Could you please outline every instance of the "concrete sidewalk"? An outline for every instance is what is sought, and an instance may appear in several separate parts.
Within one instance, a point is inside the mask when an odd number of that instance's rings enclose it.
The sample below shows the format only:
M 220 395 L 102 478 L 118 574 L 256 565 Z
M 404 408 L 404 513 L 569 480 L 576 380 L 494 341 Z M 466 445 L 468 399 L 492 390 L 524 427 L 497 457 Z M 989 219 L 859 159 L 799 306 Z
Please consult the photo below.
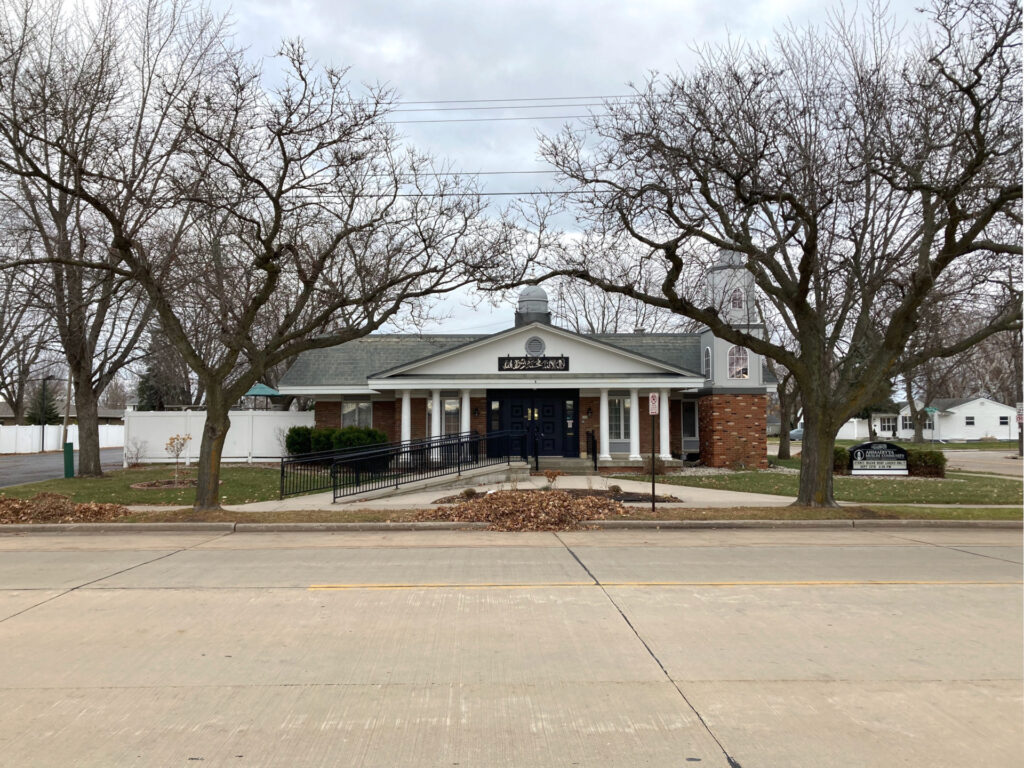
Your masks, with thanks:
M 241 505 L 225 505 L 225 509 L 242 513 L 326 509 L 356 509 L 387 510 L 430 508 L 441 498 L 457 495 L 464 488 L 432 488 L 401 493 L 383 498 L 334 502 L 330 492 Z M 672 496 L 678 500 L 669 503 L 673 506 L 720 508 L 747 506 L 786 506 L 795 501 L 793 497 L 708 489 L 658 483 L 655 492 L 660 496 Z M 650 482 L 595 476 L 565 475 L 557 477 L 552 485 L 553 489 L 590 489 L 605 490 L 611 485 L 617 485 L 625 492 L 650 493 Z M 529 490 L 545 488 L 549 485 L 544 476 L 530 476 L 517 483 L 501 483 L 472 486 L 479 494 L 492 490 Z M 649 502 L 642 502 L 640 506 L 648 506 Z

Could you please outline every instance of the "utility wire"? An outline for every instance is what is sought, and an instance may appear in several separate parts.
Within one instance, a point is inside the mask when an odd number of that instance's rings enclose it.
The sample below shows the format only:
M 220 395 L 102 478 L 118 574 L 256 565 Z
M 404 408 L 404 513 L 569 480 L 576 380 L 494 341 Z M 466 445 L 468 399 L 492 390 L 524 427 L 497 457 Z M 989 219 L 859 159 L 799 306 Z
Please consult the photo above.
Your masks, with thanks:
M 437 100 L 419 101 L 404 101 L 400 100 L 396 103 L 411 105 L 434 104 L 488 103 L 527 101 L 562 101 L 588 99 L 634 99 L 639 97 L 635 94 L 628 95 L 614 95 L 604 96 L 600 95 L 588 96 L 535 97 L 511 98 L 478 99 Z
M 409 120 L 387 121 L 390 124 L 433 123 L 474 122 L 538 120 L 577 119 L 593 117 L 596 115 L 588 114 L 586 115 L 551 115 L 547 116 L 543 115 L 512 117 L 466 118 L 454 118 L 419 120 Z

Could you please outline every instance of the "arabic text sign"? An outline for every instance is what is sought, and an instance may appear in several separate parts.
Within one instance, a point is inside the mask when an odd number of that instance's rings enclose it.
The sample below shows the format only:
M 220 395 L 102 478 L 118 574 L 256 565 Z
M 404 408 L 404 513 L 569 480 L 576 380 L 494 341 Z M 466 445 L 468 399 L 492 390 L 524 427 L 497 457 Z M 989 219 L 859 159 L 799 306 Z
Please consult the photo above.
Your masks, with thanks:
M 498 357 L 498 372 L 539 371 L 552 371 L 565 372 L 569 371 L 569 357 L 549 357 L 536 356 L 532 357 Z

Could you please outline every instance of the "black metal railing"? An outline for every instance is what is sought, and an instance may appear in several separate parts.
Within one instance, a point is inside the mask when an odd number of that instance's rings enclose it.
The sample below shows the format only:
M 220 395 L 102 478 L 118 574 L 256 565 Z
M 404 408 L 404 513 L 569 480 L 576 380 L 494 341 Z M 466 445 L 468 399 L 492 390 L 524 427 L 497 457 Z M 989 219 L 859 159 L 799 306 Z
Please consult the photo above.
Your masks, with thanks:
M 401 485 L 443 475 L 460 473 L 468 469 L 511 462 L 511 446 L 514 435 L 507 430 L 485 434 L 465 433 L 426 440 L 369 449 L 335 458 L 331 465 L 333 492 L 335 498 L 386 488 L 397 488 Z
M 334 484 L 332 468 L 336 460 L 369 450 L 375 451 L 403 446 L 424 445 L 431 443 L 431 438 L 422 438 L 414 441 L 396 442 L 329 450 L 285 457 L 281 459 L 280 476 L 280 498 L 311 492 L 333 490 Z M 462 437 L 469 437 L 473 432 L 462 433 Z
M 597 439 L 593 430 L 591 430 L 586 432 L 586 446 L 587 458 L 592 461 L 594 470 L 596 472 L 598 468 L 598 450 Z

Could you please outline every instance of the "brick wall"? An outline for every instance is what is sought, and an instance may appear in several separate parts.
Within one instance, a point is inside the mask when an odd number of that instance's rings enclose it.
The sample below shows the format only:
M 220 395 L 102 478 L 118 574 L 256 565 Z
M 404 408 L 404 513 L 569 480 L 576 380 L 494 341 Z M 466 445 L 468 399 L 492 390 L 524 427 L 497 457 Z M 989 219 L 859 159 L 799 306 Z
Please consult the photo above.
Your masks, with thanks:
M 578 432 L 579 442 L 579 456 L 586 457 L 587 446 L 586 435 L 587 431 L 593 431 L 596 440 L 600 440 L 600 397 L 579 397 L 579 428 Z M 587 417 L 587 408 L 591 408 L 591 416 Z
M 766 414 L 767 400 L 764 394 L 749 394 L 737 395 L 716 394 L 703 397 L 698 401 L 698 416 L 700 440 L 700 459 L 708 467 L 732 467 L 741 464 L 748 467 L 766 468 Z
M 372 401 L 372 424 L 373 428 L 384 431 L 388 437 L 388 442 L 396 442 L 401 440 L 400 429 L 400 419 L 401 401 Z
M 487 399 L 483 397 L 470 397 L 470 430 L 484 436 L 487 432 Z M 473 415 L 475 410 L 478 415 Z
M 341 403 L 338 401 L 323 401 L 317 400 L 314 407 L 315 423 L 315 428 L 339 428 L 341 420 Z

